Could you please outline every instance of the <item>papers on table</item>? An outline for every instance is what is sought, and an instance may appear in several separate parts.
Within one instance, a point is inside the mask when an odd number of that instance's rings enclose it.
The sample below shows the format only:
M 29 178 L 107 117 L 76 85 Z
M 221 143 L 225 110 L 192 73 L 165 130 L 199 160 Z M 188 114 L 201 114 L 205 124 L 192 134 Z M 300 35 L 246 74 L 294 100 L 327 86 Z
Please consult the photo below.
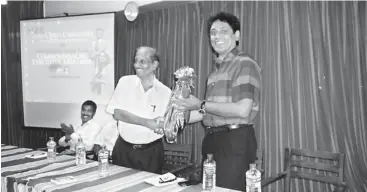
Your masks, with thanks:
M 59 185 L 75 182 L 76 180 L 76 178 L 72 176 L 66 176 L 64 177 L 60 177 L 53 179 L 51 179 L 51 182 L 57 185 Z
M 35 159 L 47 157 L 47 152 L 35 152 L 35 153 L 28 155 L 26 155 L 26 158 L 30 158 Z

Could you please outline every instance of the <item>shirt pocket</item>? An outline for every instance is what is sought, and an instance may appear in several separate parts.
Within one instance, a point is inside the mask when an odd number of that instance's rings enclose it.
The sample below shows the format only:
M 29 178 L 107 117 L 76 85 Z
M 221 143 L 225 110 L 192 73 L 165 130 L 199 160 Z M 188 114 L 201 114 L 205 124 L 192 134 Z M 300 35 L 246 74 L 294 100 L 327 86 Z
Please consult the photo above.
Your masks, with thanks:
M 227 72 L 222 72 L 212 76 L 208 79 L 207 90 L 207 92 L 206 97 L 207 95 L 207 100 L 211 101 L 222 102 L 230 102 L 231 100 L 232 80 L 232 79 L 231 75 Z
M 165 113 L 170 102 L 171 95 L 170 93 L 166 93 L 162 94 L 157 93 L 153 99 L 149 102 L 148 102 L 152 116 L 156 117 L 161 116 L 163 117 Z
M 227 72 L 217 72 L 212 74 L 211 74 L 208 79 L 207 84 L 208 86 L 212 85 L 212 86 L 222 82 L 232 82 L 232 75 Z

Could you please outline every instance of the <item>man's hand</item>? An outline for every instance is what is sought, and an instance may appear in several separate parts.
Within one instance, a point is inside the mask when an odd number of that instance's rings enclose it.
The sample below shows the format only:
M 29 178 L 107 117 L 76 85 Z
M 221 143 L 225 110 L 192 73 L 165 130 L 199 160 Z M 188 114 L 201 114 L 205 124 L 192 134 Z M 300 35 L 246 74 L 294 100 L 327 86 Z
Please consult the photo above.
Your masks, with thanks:
M 179 97 L 175 100 L 174 101 L 174 107 L 179 110 L 182 111 L 187 111 L 196 110 L 200 109 L 201 101 L 199 99 L 192 95 L 191 94 L 189 98 L 185 98 Z
M 163 117 L 158 117 L 154 119 L 148 119 L 146 122 L 147 127 L 156 133 L 156 134 L 163 135 L 163 124 L 164 120 Z
M 70 126 L 65 125 L 67 124 L 62 123 L 60 124 L 61 126 L 62 131 L 66 133 L 66 134 L 70 134 L 70 136 L 73 132 L 74 134 L 74 129 L 72 125 L 70 123 Z
M 115 113 L 112 115 L 115 120 L 119 121 L 120 120 L 118 114 Z
M 154 119 L 158 125 L 158 130 L 157 128 L 154 132 L 158 134 L 163 135 L 164 133 L 164 129 L 163 131 L 164 127 L 164 121 L 165 121 L 164 117 L 158 117 Z
M 98 155 L 98 153 L 102 148 L 100 145 L 96 144 L 94 144 L 93 149 L 92 149 L 94 153 L 94 154 Z
M 66 143 L 71 140 L 71 134 L 65 134 L 65 141 Z

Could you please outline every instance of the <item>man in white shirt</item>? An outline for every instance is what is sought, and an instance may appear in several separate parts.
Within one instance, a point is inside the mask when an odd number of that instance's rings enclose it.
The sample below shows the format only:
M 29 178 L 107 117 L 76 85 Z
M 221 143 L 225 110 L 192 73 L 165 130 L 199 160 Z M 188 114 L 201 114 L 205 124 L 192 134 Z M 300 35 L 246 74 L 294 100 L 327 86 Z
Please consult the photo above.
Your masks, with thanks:
M 118 121 L 118 129 L 119 135 L 116 141 L 112 154 L 112 160 L 113 164 L 145 171 L 157 173 L 161 173 L 164 161 L 164 153 L 162 137 L 163 137 L 162 124 L 159 123 L 159 119 L 163 117 L 171 95 L 171 90 L 155 78 L 155 72 L 159 64 L 159 57 L 156 50 L 150 47 L 141 47 L 136 50 L 134 61 L 134 67 L 136 71 L 136 75 L 130 75 L 121 77 L 116 87 L 113 95 L 106 109 L 108 113 L 113 114 L 114 118 Z
M 81 110 L 81 117 L 82 123 L 75 126 L 75 128 L 74 129 L 73 125 L 68 126 L 63 123 L 61 123 L 61 129 L 65 132 L 65 136 L 59 139 L 59 145 L 64 147 L 69 146 L 71 151 L 75 151 L 75 146 L 78 141 L 79 136 L 83 139 L 83 143 L 86 145 L 86 149 L 87 151 L 91 151 L 92 150 L 96 140 L 96 138 L 99 133 L 101 129 L 100 125 L 93 120 L 93 118 L 97 109 L 97 107 L 96 103 L 90 100 L 86 100 L 82 105 Z

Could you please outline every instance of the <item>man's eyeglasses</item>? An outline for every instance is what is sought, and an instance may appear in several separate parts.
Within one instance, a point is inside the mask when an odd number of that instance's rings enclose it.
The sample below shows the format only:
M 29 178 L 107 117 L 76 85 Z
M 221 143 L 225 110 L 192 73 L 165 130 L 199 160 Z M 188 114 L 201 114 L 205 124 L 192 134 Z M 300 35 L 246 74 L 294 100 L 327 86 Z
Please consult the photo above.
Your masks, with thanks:
M 151 61 L 149 61 L 145 59 L 139 59 L 141 60 L 136 60 L 132 61 L 135 63 L 133 64 L 138 64 L 143 65 L 147 64 Z
M 216 36 L 217 34 L 222 35 L 226 35 L 230 34 L 231 31 L 228 29 L 220 29 L 222 30 L 217 31 L 219 30 L 211 30 L 210 33 L 211 36 Z

